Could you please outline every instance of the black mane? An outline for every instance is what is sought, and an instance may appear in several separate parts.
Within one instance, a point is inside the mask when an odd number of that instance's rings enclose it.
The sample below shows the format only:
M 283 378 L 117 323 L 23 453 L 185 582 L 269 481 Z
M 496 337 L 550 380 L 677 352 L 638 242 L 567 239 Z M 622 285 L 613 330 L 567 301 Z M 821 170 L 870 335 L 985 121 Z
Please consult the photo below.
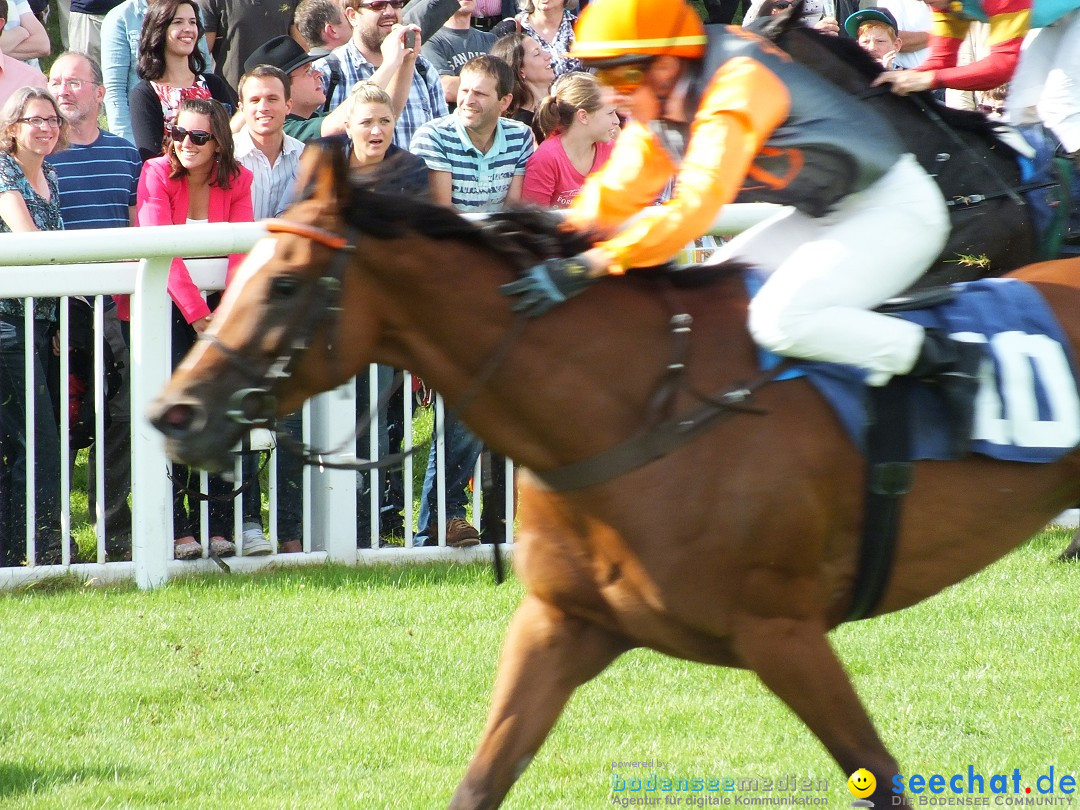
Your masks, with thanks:
M 868 84 L 885 71 L 877 61 L 854 40 L 845 37 L 825 35 L 799 24 L 786 27 L 762 25 L 757 32 L 773 40 L 783 49 L 800 61 L 797 53 L 793 53 L 784 45 L 787 37 L 806 37 L 838 59 L 856 70 L 867 79 L 867 87 L 862 97 L 867 98 L 877 95 L 888 96 L 889 87 L 870 88 Z M 939 102 L 928 91 L 912 95 L 907 101 L 920 104 L 951 127 L 979 135 L 1013 153 L 1013 148 L 998 138 L 995 123 L 979 112 L 949 107 Z M 806 64 L 812 69 L 820 67 L 812 64 Z
M 485 247 L 509 260 L 517 269 L 524 269 L 548 258 L 572 256 L 590 247 L 595 240 L 592 235 L 568 228 L 560 216 L 537 208 L 525 207 L 488 215 L 479 221 L 466 219 L 453 209 L 420 198 L 374 191 L 364 182 L 352 182 L 351 202 L 344 215 L 348 224 L 364 235 L 379 239 L 398 238 L 412 231 L 434 239 L 458 239 Z

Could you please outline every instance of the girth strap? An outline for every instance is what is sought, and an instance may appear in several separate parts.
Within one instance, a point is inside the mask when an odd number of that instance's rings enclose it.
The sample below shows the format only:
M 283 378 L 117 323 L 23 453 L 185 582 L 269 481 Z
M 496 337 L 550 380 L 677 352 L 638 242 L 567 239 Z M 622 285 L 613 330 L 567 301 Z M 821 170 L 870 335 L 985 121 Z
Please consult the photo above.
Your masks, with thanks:
M 886 387 L 868 387 L 868 417 L 866 448 L 867 462 L 867 488 L 858 564 L 855 575 L 853 596 L 845 620 L 859 620 L 871 614 L 883 595 L 891 570 L 900 523 L 903 497 L 910 491 L 913 471 L 910 452 L 909 389 L 913 381 L 907 377 L 895 377 Z
M 530 471 L 549 488 L 556 491 L 580 489 L 602 483 L 665 456 L 696 436 L 720 417 L 738 412 L 763 414 L 748 403 L 755 392 L 790 369 L 790 363 L 782 362 L 747 385 L 716 395 L 708 396 L 696 395 L 705 405 L 688 414 L 663 421 L 605 450 L 584 459 L 548 471 Z

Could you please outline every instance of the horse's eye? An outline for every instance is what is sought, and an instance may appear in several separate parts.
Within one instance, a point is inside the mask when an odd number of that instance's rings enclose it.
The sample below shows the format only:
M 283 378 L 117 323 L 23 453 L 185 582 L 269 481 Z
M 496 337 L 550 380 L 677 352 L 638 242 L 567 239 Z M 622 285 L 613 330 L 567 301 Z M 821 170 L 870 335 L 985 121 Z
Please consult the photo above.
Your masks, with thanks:
M 299 281 L 293 277 L 287 276 L 278 276 L 271 281 L 270 290 L 270 299 L 287 299 L 292 297 L 299 288 Z

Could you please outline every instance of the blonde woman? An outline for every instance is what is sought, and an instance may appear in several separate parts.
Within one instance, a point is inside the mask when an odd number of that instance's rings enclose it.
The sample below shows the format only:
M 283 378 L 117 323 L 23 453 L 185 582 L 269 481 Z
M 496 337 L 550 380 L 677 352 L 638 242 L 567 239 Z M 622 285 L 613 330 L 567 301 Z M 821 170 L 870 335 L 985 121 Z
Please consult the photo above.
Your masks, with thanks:
M 610 156 L 620 126 L 614 105 L 605 100 L 601 87 L 593 75 L 577 72 L 564 75 L 552 87 L 552 93 L 540 102 L 534 124 L 541 129 L 545 138 L 527 163 L 523 189 L 523 199 L 548 208 L 567 208 L 584 183 L 586 176 L 599 169 Z

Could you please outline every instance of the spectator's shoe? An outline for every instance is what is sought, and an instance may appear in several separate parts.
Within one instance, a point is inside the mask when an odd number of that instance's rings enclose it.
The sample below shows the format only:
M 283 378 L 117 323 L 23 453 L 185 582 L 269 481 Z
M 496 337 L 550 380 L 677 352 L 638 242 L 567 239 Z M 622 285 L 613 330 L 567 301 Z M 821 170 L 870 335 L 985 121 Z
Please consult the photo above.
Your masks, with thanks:
M 220 536 L 215 536 L 210 538 L 210 553 L 220 558 L 235 556 L 236 548 L 234 543 Z
M 452 518 L 446 525 L 446 546 L 456 548 L 463 548 L 478 545 L 480 541 L 480 535 L 477 529 L 462 518 Z
M 269 555 L 272 551 L 272 546 L 268 539 L 266 538 L 260 525 L 253 522 L 244 522 L 242 532 L 242 547 L 244 556 L 262 556 Z
M 202 556 L 202 546 L 191 536 L 181 538 L 177 538 L 174 542 L 174 559 L 181 560 L 191 560 L 196 559 Z
M 279 542 L 278 553 L 302 553 L 304 549 L 302 541 L 298 540 L 289 540 Z

